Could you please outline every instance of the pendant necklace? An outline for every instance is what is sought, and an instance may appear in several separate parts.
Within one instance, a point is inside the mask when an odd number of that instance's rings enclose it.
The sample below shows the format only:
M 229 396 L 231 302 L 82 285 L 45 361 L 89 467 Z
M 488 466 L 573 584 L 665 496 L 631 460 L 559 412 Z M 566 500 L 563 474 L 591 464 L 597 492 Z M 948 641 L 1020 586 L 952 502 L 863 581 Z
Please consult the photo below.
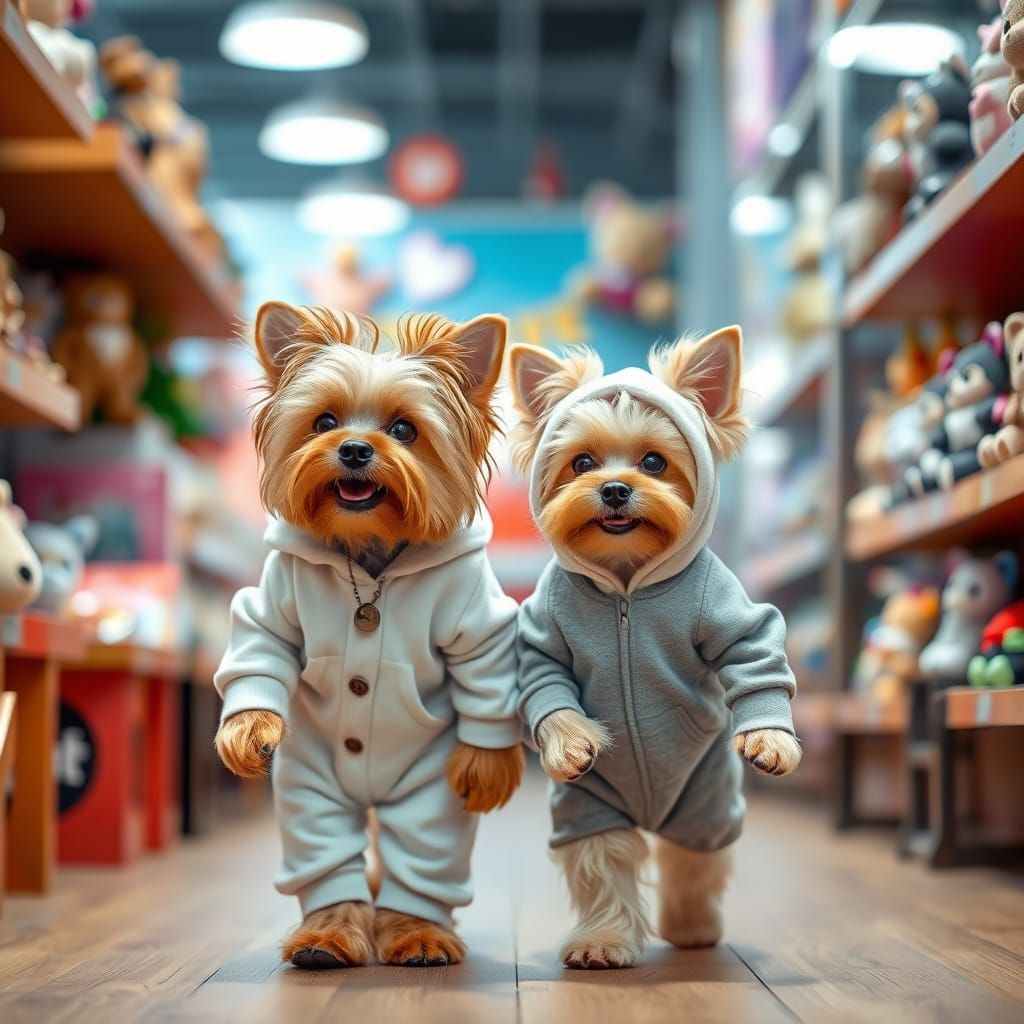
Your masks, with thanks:
M 347 557 L 348 570 L 357 605 L 354 617 L 354 624 L 359 631 L 365 633 L 371 633 L 379 627 L 381 620 L 380 612 L 376 606 L 381 594 L 385 580 L 383 576 L 379 578 L 376 591 L 369 602 L 363 602 L 354 575 L 351 558 Z

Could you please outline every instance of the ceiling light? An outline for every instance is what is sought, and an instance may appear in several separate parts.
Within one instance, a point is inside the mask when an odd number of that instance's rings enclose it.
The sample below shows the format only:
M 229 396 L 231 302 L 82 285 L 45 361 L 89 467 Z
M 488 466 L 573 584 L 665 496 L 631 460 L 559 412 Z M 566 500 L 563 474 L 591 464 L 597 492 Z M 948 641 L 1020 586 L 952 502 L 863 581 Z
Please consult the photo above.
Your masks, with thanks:
M 791 204 L 783 199 L 761 195 L 747 195 L 737 201 L 731 211 L 731 226 L 738 235 L 751 236 L 767 235 L 779 233 L 789 225 L 791 214 Z
M 278 0 L 242 4 L 231 13 L 222 31 L 219 41 L 220 54 L 231 62 L 252 67 L 281 70 L 307 70 L 346 66 L 356 63 L 367 54 L 369 39 L 365 23 L 357 14 L 347 8 L 331 4 L 298 0 Z
M 853 26 L 842 29 L 832 36 L 826 47 L 827 58 L 833 66 L 843 69 L 855 69 L 862 72 L 887 75 L 923 76 L 937 69 L 941 61 L 953 55 L 963 55 L 965 51 L 963 39 L 957 33 L 940 25 L 925 23 L 884 22 L 870 25 Z
M 335 180 L 316 186 L 307 193 L 298 205 L 298 217 L 302 226 L 312 232 L 336 238 L 352 238 L 393 234 L 402 230 L 409 223 L 410 213 L 408 205 L 378 186 L 339 180 Z
M 270 112 L 260 132 L 258 143 L 260 149 L 266 156 L 285 162 L 305 164 L 345 164 L 363 162 L 379 158 L 387 149 L 390 138 L 381 120 L 370 111 L 329 100 L 309 99 L 279 107 Z

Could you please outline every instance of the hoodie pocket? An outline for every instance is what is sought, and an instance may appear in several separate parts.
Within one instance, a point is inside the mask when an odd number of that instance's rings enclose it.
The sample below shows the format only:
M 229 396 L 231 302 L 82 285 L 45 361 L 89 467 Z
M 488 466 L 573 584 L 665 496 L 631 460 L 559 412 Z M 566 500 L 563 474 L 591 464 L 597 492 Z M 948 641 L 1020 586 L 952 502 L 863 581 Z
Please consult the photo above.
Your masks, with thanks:
M 414 721 L 425 728 L 435 732 L 446 726 L 446 721 L 433 715 L 425 708 L 416 683 L 412 667 L 407 664 L 382 662 L 380 666 L 381 681 L 386 690 L 390 686 L 397 690 L 402 706 Z
M 690 708 L 677 704 L 674 708 L 675 715 L 682 731 L 687 738 L 693 742 L 703 744 L 718 734 L 724 726 L 723 722 L 708 721 L 706 715 L 699 713 L 695 714 Z
M 341 675 L 342 661 L 340 657 L 333 655 L 328 655 L 308 658 L 300 676 L 301 680 L 308 685 L 321 697 L 327 696 L 330 691 L 336 688 L 335 684 Z

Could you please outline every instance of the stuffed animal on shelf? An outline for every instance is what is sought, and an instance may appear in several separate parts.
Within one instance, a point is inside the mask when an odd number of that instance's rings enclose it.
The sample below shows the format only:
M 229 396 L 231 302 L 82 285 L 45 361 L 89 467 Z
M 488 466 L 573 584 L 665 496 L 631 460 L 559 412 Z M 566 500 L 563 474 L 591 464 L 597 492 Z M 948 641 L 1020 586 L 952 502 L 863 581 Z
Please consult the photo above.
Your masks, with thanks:
M 828 227 L 830 208 L 829 192 L 823 178 L 815 174 L 803 176 L 797 186 L 796 201 L 798 220 L 788 242 L 788 263 L 794 279 L 783 301 L 780 313 L 780 323 L 786 335 L 796 341 L 805 341 L 828 329 L 834 322 L 836 302 L 827 279 L 822 271 L 821 263 L 828 243 Z
M 1004 339 L 1009 369 L 1011 394 L 1002 412 L 1000 428 L 996 433 L 982 438 L 978 447 L 978 457 L 982 467 L 989 468 L 998 465 L 1024 452 L 1024 313 L 1015 313 L 1004 322 Z
M 899 92 L 906 112 L 904 132 L 910 164 L 914 172 L 915 184 L 912 197 L 904 209 L 904 220 L 909 221 L 916 217 L 948 187 L 964 167 L 974 159 L 974 151 L 971 143 L 969 109 L 971 97 L 968 69 L 962 57 L 954 56 L 942 62 L 939 69 L 924 79 L 904 82 Z
M 1003 57 L 1012 70 L 1009 85 L 1008 111 L 1013 120 L 1018 120 L 1024 113 L 1024 0 L 1006 0 L 1003 12 L 1004 20 L 1001 48 Z
M 987 624 L 983 632 L 978 654 L 971 660 L 968 670 L 968 681 L 973 687 L 1002 688 L 1024 683 L 1024 601 L 1017 601 L 996 614 Z
M 914 323 L 909 323 L 900 346 L 886 362 L 885 371 L 887 383 L 892 394 L 900 398 L 908 398 L 927 382 L 932 375 L 934 370 L 932 357 L 924 343 L 918 325 Z
M 52 357 L 66 369 L 68 382 L 80 392 L 83 421 L 88 422 L 97 412 L 109 423 L 133 423 L 142 412 L 138 397 L 145 385 L 148 371 L 148 360 L 145 345 L 133 329 L 133 296 L 127 283 L 118 277 L 106 274 L 94 274 L 71 279 L 68 286 L 65 313 L 65 325 L 54 340 Z
M 12 347 L 21 333 L 25 318 L 23 308 L 23 296 L 15 280 L 13 259 L 5 252 L 0 249 L 0 341 Z M 0 235 L 4 227 L 4 213 L 0 209 Z
M 74 90 L 88 110 L 95 114 L 96 100 L 95 75 L 97 60 L 95 47 L 92 42 L 74 35 L 67 26 L 74 21 L 83 20 L 91 11 L 92 5 L 79 0 L 21 0 L 21 10 L 26 19 L 28 31 L 49 61 Z
M 999 430 L 1006 405 L 1009 374 L 1003 343 L 1002 325 L 994 321 L 986 327 L 981 340 L 958 354 L 946 376 L 946 412 L 941 423 L 933 432 L 928 448 L 922 455 L 918 465 L 906 471 L 904 481 L 910 492 L 918 496 L 939 487 L 949 490 L 956 482 L 981 470 L 978 450 L 981 440 Z
M 989 559 L 974 558 L 965 550 L 955 549 L 950 554 L 951 573 L 942 594 L 942 618 L 934 640 L 920 653 L 919 662 L 921 676 L 935 684 L 950 685 L 964 682 L 972 658 L 980 648 L 984 628 L 995 613 L 1006 605 L 1013 595 L 1018 581 L 1019 568 L 1017 557 L 1012 552 L 1004 551 Z
M 28 523 L 24 531 L 26 538 L 40 560 L 42 575 L 41 588 L 31 607 L 60 615 L 67 611 L 68 602 L 80 583 L 86 558 L 95 545 L 99 534 L 99 524 L 93 516 L 83 514 L 72 517 L 60 525 L 38 521 Z
M 990 23 L 979 27 L 978 32 L 982 51 L 972 67 L 972 97 L 969 109 L 972 146 L 976 155 L 980 156 L 987 152 L 1009 128 L 1013 121 L 1008 110 L 1011 68 L 1001 53 L 1003 18 L 999 15 Z M 1001 0 L 1001 9 L 1005 4 L 1005 0 Z
M 666 272 L 672 249 L 674 230 L 673 218 L 667 213 L 642 206 L 617 185 L 605 183 L 590 188 L 584 201 L 594 265 L 574 276 L 574 289 L 582 300 L 611 312 L 631 316 L 650 323 L 665 323 L 673 317 L 675 306 L 675 286 Z
M 22 610 L 35 600 L 41 588 L 42 572 L 38 558 L 23 534 L 24 515 L 13 503 L 10 485 L 6 480 L 0 480 L 0 613 L 8 614 Z
M 902 210 L 910 198 L 913 181 L 907 159 L 906 145 L 903 136 L 906 115 L 902 106 L 896 106 L 885 112 L 873 127 L 861 172 L 861 194 L 840 207 L 833 218 L 832 229 L 846 272 L 851 275 L 861 271 L 900 229 Z
M 335 251 L 327 269 L 308 272 L 302 277 L 302 282 L 309 291 L 317 304 L 337 310 L 346 310 L 359 314 L 370 314 L 381 297 L 389 291 L 392 285 L 391 275 L 386 270 L 368 274 L 361 268 L 359 251 L 354 245 L 341 245 Z

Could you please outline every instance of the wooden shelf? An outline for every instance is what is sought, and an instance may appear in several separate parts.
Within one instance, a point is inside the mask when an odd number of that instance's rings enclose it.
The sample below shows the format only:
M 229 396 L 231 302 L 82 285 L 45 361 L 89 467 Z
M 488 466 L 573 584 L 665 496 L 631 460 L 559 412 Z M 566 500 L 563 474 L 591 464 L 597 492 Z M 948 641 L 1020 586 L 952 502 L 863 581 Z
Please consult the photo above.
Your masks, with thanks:
M 995 727 L 1024 727 L 1024 687 L 994 690 L 958 687 L 946 690 L 946 726 L 953 730 Z
M 74 664 L 73 668 L 91 671 L 120 671 L 142 676 L 169 679 L 181 679 L 187 674 L 187 658 L 181 650 L 145 647 L 128 642 L 108 645 L 92 643 L 84 650 L 82 658 Z
M 743 577 L 748 587 L 755 596 L 769 595 L 824 569 L 828 563 L 831 544 L 827 536 L 815 530 L 809 530 L 804 533 L 780 540 L 771 550 L 752 557 L 747 561 Z
M 83 140 L 90 138 L 95 125 L 88 111 L 36 44 L 10 0 L 0 0 L 0 80 L 3 84 L 4 101 L 0 106 L 0 138 L 55 138 Z
M 81 427 L 81 403 L 79 393 L 67 384 L 51 380 L 30 362 L 0 343 L 0 425 L 15 426 L 52 425 L 72 432 Z
M 0 646 L 5 654 L 18 657 L 57 661 L 62 663 L 73 662 L 82 658 L 86 650 L 87 634 L 82 625 L 74 620 L 60 619 L 50 614 L 38 611 L 28 611 L 20 613 L 0 616 Z
M 1018 123 L 985 155 L 975 162 L 933 205 L 878 254 L 866 270 L 849 283 L 843 309 L 843 320 L 848 327 L 866 319 L 903 320 L 949 313 L 974 316 L 982 320 L 999 319 L 1020 308 L 1023 300 L 1018 262 L 1006 255 L 1016 251 L 1024 221 L 1024 124 Z
M 836 732 L 845 735 L 901 735 L 907 732 L 909 720 L 909 710 L 906 700 L 881 704 L 860 693 L 850 691 L 839 694 L 835 705 L 834 722 Z
M 760 426 L 773 426 L 789 414 L 820 409 L 820 399 L 825 378 L 832 361 L 833 337 L 827 334 L 813 338 L 802 345 L 794 360 L 791 375 L 777 391 L 764 397 L 754 405 L 751 414 Z
M 955 544 L 969 545 L 976 541 L 983 541 L 990 546 L 1001 542 L 1019 540 L 1024 514 L 1024 456 L 1020 456 L 992 470 L 977 474 L 962 481 L 951 490 L 932 493 L 921 499 L 898 506 L 889 514 L 871 519 L 848 522 L 846 552 L 853 561 L 863 561 L 913 548 L 945 548 Z
M 55 140 L 0 142 L 0 207 L 9 211 L 2 245 L 21 261 L 55 267 L 104 269 L 124 276 L 133 287 L 138 308 L 149 316 L 161 319 L 174 334 L 227 339 L 237 333 L 235 291 L 225 269 L 209 264 L 151 186 L 138 157 L 116 125 L 99 125 L 90 143 Z

